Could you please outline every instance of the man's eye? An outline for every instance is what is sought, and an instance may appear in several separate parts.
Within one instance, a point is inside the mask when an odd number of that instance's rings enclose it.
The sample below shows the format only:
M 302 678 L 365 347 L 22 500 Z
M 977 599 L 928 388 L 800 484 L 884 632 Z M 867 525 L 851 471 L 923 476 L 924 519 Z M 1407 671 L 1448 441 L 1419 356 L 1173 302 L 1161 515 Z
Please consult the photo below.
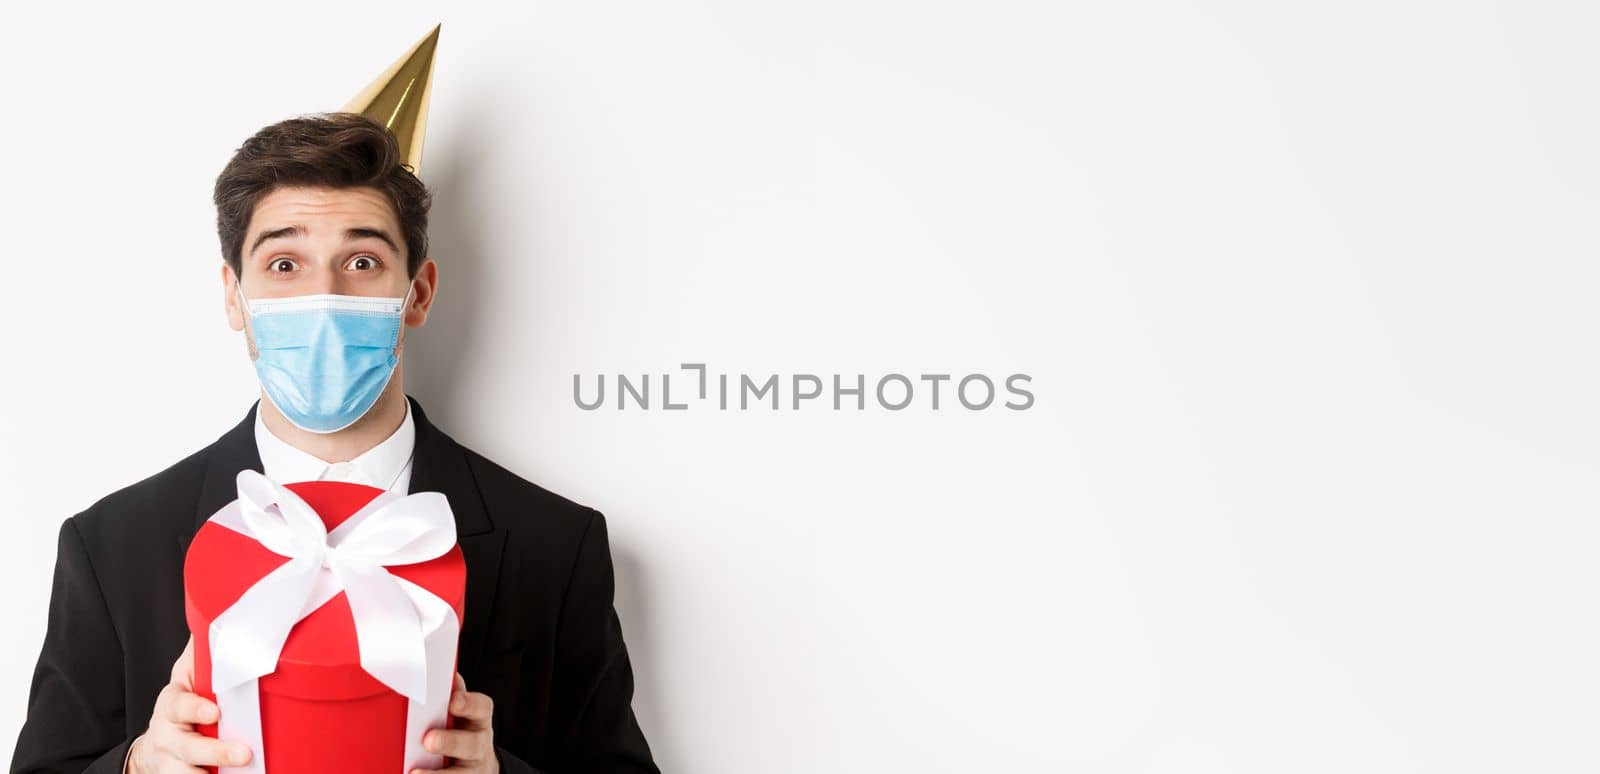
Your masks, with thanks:
M 361 255 L 352 259 L 349 265 L 350 268 L 363 271 L 376 267 L 377 263 L 374 257 L 366 255 Z
M 294 270 L 294 262 L 286 258 L 280 258 L 274 260 L 270 265 L 270 271 L 277 272 L 289 272 Z

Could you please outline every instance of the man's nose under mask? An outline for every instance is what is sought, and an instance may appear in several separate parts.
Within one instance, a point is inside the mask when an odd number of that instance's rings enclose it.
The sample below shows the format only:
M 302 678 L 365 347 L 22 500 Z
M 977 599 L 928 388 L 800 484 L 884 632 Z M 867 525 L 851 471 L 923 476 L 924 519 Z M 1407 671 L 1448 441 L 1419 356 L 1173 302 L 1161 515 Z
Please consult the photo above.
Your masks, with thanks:
M 396 353 L 404 313 L 412 294 L 412 288 L 401 298 L 321 294 L 247 300 L 239 291 L 250 321 L 249 331 L 258 355 L 253 363 L 264 392 L 281 413 L 296 426 L 313 433 L 333 433 L 351 425 L 371 409 L 392 377 L 399 360 Z

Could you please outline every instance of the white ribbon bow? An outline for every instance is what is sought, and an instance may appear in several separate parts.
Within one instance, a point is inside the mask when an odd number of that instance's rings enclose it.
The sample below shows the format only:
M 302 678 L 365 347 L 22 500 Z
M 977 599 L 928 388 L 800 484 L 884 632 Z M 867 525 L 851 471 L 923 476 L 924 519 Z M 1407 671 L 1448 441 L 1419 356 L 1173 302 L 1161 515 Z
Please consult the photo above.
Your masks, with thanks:
M 460 623 L 451 605 L 428 590 L 388 572 L 386 566 L 418 563 L 443 555 L 456 543 L 455 522 L 446 497 L 439 492 L 381 493 L 329 533 L 317 513 L 292 491 L 247 468 L 237 475 L 238 498 L 214 514 L 209 520 L 245 535 L 289 561 L 261 578 L 212 621 L 209 630 L 213 688 L 220 711 L 218 738 L 245 743 L 254 751 L 249 765 L 218 768 L 219 774 L 265 774 L 259 702 L 259 678 L 275 671 L 284 643 L 294 625 L 343 591 L 352 610 L 361 666 L 372 677 L 408 699 L 403 774 L 413 768 L 442 768 L 443 756 L 423 751 L 420 740 L 428 728 L 443 728 L 454 677 L 453 668 Z

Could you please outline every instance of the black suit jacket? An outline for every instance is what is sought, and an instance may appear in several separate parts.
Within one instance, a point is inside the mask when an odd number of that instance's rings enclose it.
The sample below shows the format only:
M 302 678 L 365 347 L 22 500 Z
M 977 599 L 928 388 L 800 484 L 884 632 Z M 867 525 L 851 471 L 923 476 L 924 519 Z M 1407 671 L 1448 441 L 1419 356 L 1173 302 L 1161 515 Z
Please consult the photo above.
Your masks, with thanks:
M 452 507 L 467 568 L 467 597 L 457 663 L 468 689 L 493 697 L 495 741 L 503 772 L 514 774 L 598 772 L 659 773 L 631 708 L 633 674 L 613 602 L 613 569 L 603 514 L 532 484 L 460 444 L 430 423 L 417 400 L 408 396 L 416 432 L 411 491 L 443 491 Z M 145 729 L 156 699 L 188 639 L 181 572 L 187 545 L 203 522 L 236 496 L 235 475 L 244 468 L 263 470 L 253 435 L 255 404 L 242 421 L 210 445 L 154 475 L 111 494 L 63 522 L 60 528 L 46 633 L 30 688 L 27 717 L 17 742 L 10 771 L 119 773 L 131 740 Z

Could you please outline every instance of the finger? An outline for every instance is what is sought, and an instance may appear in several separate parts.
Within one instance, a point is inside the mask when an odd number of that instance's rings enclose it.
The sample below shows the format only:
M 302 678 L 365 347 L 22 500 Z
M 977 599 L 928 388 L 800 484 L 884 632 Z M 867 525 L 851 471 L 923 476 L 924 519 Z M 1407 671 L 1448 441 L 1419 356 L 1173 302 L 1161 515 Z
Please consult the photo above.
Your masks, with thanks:
M 215 703 L 197 694 L 186 691 L 178 690 L 169 698 L 167 718 L 170 722 L 182 724 L 208 724 L 218 721 L 219 709 Z
M 432 729 L 424 735 L 424 748 L 430 752 L 443 755 L 463 761 L 478 761 L 483 759 L 489 734 L 486 730 L 466 729 Z
M 155 770 L 156 774 L 206 774 L 206 770 L 201 768 L 183 763 L 173 758 L 164 758 L 156 766 Z
M 437 774 L 455 772 L 455 773 L 470 772 L 476 772 L 480 774 L 483 770 L 483 766 L 481 762 L 454 762 L 444 768 L 436 769 L 412 768 L 406 774 Z
M 454 679 L 454 690 L 466 690 L 466 685 L 462 676 L 459 672 L 456 671 Z
M 194 645 L 192 633 L 184 649 L 173 665 L 170 676 L 170 682 L 185 688 L 192 688 L 193 650 Z
M 205 770 L 185 763 L 180 756 L 184 739 L 188 732 L 177 731 L 174 727 L 165 725 L 153 730 L 145 743 L 139 748 L 138 757 L 141 762 L 136 770 L 153 772 L 157 774 L 204 774 Z
M 459 690 L 452 695 L 449 707 L 449 712 L 456 717 L 474 721 L 479 721 L 478 725 L 486 725 L 492 719 L 492 699 L 488 695 L 481 693 Z
M 175 685 L 170 683 L 161 689 L 156 698 L 152 713 L 152 719 L 166 720 L 170 714 L 170 704 L 179 690 Z
M 180 760 L 186 763 L 205 766 L 241 766 L 249 762 L 251 755 L 250 747 L 242 744 L 227 742 L 191 733 L 181 738 L 176 747 L 175 753 Z

